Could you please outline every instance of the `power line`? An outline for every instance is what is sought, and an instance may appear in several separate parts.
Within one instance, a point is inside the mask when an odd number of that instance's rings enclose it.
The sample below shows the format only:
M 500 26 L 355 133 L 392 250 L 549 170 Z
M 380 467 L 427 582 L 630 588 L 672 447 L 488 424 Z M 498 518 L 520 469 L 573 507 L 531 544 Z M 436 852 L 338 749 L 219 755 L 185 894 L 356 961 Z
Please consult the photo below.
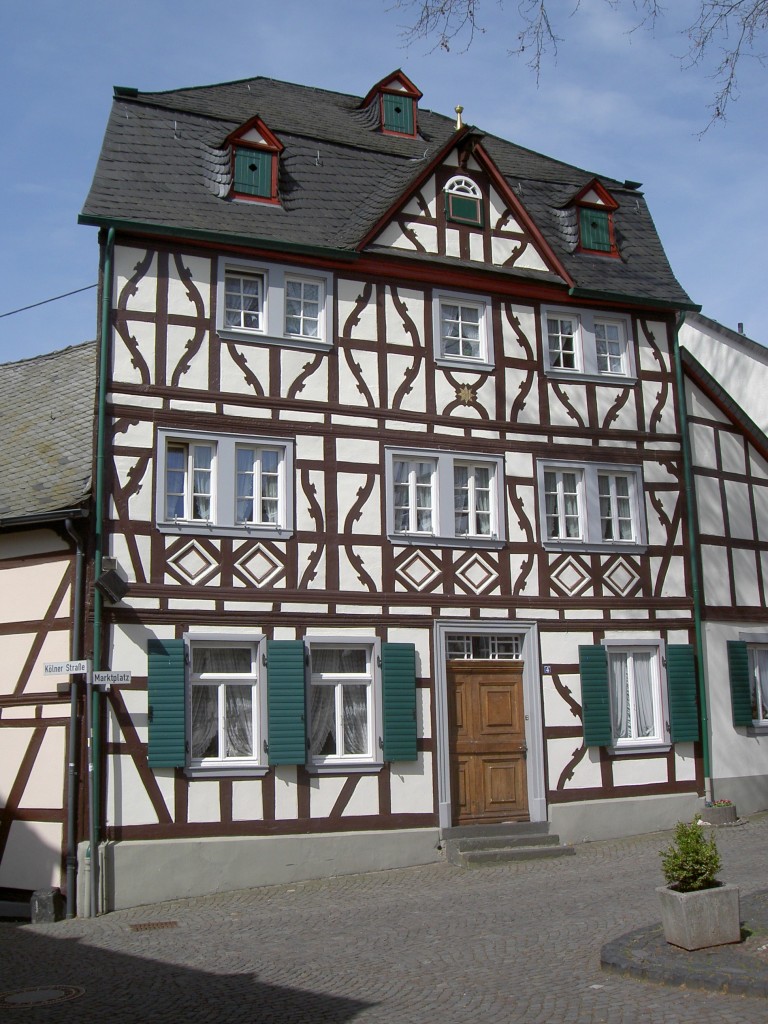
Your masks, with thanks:
M 50 303 L 97 287 L 96 282 L 94 284 L 65 293 L 24 307 L 0 314 L 0 318 L 2 318 Z

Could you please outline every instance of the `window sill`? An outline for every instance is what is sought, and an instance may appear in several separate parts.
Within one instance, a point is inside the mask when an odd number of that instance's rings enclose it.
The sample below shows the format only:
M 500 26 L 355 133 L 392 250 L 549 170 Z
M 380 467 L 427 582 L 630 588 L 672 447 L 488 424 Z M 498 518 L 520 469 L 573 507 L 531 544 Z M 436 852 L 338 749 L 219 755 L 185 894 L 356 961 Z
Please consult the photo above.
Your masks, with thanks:
M 176 523 L 160 522 L 156 524 L 157 531 L 164 534 L 198 536 L 268 539 L 279 541 L 286 541 L 292 537 L 294 528 L 280 527 L 269 527 L 258 525 L 247 526 L 226 524 L 180 521 Z
M 552 541 L 544 541 L 542 545 L 545 551 L 558 552 L 604 553 L 608 554 L 625 552 L 635 555 L 643 555 L 647 550 L 647 543 L 623 542 L 625 543 L 612 542 L 572 541 L 568 542 Z
M 483 359 L 478 359 L 464 358 L 457 356 L 446 356 L 440 355 L 435 357 L 435 365 L 457 370 L 463 370 L 469 372 L 479 372 L 483 373 L 492 372 L 495 368 L 494 364 Z
M 307 773 L 311 775 L 336 775 L 359 774 L 378 774 L 384 766 L 382 763 L 353 763 L 355 762 L 346 763 L 336 762 L 331 764 L 307 764 L 306 769 Z
M 594 374 L 576 370 L 562 370 L 549 367 L 545 367 L 545 376 L 553 380 L 564 381 L 597 383 L 608 386 L 621 387 L 635 387 L 638 383 L 638 378 L 633 376 L 619 374 L 601 373 Z
M 472 537 L 468 536 L 462 537 L 444 537 L 432 535 L 416 534 L 395 534 L 389 533 L 387 538 L 391 543 L 402 546 L 418 546 L 441 547 L 474 549 L 476 548 L 496 550 L 503 548 L 506 543 L 506 539 L 496 538 Z
M 768 736 L 768 723 L 763 724 L 754 724 L 746 728 L 746 735 L 751 737 Z
M 222 765 L 189 766 L 184 769 L 184 774 L 190 778 L 262 778 L 269 772 L 270 767 L 266 765 L 239 766 L 222 764 Z
M 672 747 L 671 743 L 638 744 L 640 743 L 617 746 L 610 746 L 606 748 L 608 752 L 611 756 L 636 756 L 640 754 L 667 754 Z
M 243 331 L 220 328 L 216 331 L 220 339 L 227 341 L 234 341 L 239 343 L 275 345 L 283 347 L 314 351 L 328 352 L 333 348 L 333 344 L 320 339 L 305 338 L 294 336 L 281 336 L 253 331 Z

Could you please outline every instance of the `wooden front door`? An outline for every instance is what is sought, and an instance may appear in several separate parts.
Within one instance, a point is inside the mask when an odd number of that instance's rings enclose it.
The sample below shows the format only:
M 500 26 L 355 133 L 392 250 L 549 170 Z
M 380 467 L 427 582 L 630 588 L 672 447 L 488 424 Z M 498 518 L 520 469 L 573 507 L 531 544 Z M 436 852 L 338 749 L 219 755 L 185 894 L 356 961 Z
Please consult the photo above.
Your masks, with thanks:
M 457 660 L 447 662 L 449 690 L 451 782 L 454 825 L 528 820 L 525 725 L 523 694 L 523 662 L 508 660 Z

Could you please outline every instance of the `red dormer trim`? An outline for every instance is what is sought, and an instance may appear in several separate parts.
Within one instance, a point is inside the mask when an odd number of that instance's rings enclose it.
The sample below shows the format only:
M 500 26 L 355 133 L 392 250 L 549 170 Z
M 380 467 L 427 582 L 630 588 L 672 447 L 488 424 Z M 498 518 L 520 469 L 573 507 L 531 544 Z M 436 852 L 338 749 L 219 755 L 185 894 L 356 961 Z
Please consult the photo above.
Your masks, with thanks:
M 285 147 L 257 114 L 227 136 L 224 143 L 231 149 L 231 161 L 232 185 L 230 196 L 241 200 L 279 204 L 278 191 L 278 158 Z M 269 182 L 263 193 L 256 194 L 238 189 L 235 178 L 237 152 L 250 149 L 255 153 L 265 154 L 265 159 L 269 159 Z
M 383 134 L 412 138 L 416 137 L 418 129 L 417 121 L 418 101 L 422 98 L 423 94 L 415 85 L 401 70 L 397 69 L 372 87 L 360 105 L 362 109 L 377 100 L 379 113 L 379 127 Z M 411 120 L 412 130 L 408 131 L 397 130 L 386 126 L 385 105 L 384 96 L 401 97 L 412 104 L 412 113 Z

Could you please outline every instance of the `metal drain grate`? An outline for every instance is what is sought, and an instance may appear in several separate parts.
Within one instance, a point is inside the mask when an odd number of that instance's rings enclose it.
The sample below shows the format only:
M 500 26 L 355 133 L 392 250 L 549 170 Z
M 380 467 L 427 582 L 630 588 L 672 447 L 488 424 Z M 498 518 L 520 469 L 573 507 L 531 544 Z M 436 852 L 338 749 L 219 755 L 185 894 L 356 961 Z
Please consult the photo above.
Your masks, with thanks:
M 178 921 L 148 921 L 146 922 L 136 923 L 129 926 L 131 930 L 141 932 L 172 928 L 178 927 Z

